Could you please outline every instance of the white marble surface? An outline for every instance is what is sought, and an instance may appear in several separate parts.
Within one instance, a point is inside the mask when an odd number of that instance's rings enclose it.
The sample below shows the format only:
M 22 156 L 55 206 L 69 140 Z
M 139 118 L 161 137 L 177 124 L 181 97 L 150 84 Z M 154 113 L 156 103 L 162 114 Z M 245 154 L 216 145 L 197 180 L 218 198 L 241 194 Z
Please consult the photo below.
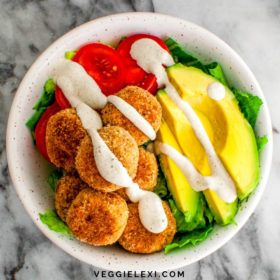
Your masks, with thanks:
M 233 1 L 217 0 L 119 0 L 108 0 L 34 1 L 18 1 L 0 0 L 0 7 L 0 199 L 0 279 L 100 279 L 93 274 L 97 269 L 74 259 L 59 249 L 44 237 L 31 221 L 18 199 L 9 177 L 7 167 L 5 145 L 5 132 L 8 113 L 16 88 L 28 68 L 42 51 L 54 40 L 75 26 L 94 18 L 109 14 L 130 11 L 152 11 L 174 15 L 194 22 L 214 32 L 234 48 L 244 59 L 254 72 L 264 91 L 271 113 L 274 130 L 274 154 L 272 170 L 267 188 L 257 209 L 249 221 L 234 239 L 217 252 L 197 263 L 184 268 L 186 279 L 280 279 L 280 223 L 279 219 L 280 207 L 279 199 L 280 195 L 280 112 L 279 108 L 280 100 L 279 68 L 280 62 L 280 2 L 276 0 L 237 0 Z

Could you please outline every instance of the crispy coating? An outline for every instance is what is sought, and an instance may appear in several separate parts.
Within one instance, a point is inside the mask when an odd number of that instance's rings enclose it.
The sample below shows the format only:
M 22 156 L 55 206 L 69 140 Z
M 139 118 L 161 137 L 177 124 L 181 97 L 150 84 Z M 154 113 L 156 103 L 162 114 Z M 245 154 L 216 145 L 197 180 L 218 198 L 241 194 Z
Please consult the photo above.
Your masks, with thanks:
M 135 179 L 134 177 L 134 182 L 138 183 L 139 187 L 144 190 L 151 191 L 153 190 L 157 182 L 158 168 L 157 162 L 155 157 L 154 154 L 140 147 L 139 150 L 139 156 L 138 167 L 136 175 Z M 116 191 L 121 197 L 127 201 L 130 201 L 126 193 L 126 188 L 122 188 Z
M 141 147 L 139 149 L 139 157 L 137 173 L 135 179 L 134 177 L 134 182 L 138 183 L 141 189 L 151 191 L 155 186 L 157 182 L 158 168 L 157 162 L 154 154 L 148 151 Z
M 66 218 L 66 222 L 74 236 L 81 241 L 97 246 L 109 245 L 115 243 L 121 235 L 127 223 L 128 215 L 128 208 L 126 202 L 121 197 L 114 193 L 105 193 L 93 190 L 90 187 L 81 191 L 72 203 Z
M 151 125 L 156 133 L 160 126 L 162 113 L 160 105 L 154 96 L 147 91 L 141 88 L 134 86 L 127 86 L 127 87 L 118 92 L 116 95 L 124 100 L 138 111 Z M 130 133 L 137 142 L 138 146 L 150 139 L 144 134 L 129 120 L 112 104 L 108 103 L 101 111 L 102 118 L 104 125 L 117 126 L 122 127 Z
M 167 203 L 163 202 L 164 209 L 168 219 L 168 225 L 166 229 L 162 232 L 157 234 L 149 232 L 141 223 L 139 216 L 138 207 L 138 203 L 134 203 L 128 204 L 129 212 L 129 216 L 126 227 L 122 235 L 119 240 L 121 246 L 128 251 L 135 253 L 143 253 L 147 254 L 159 251 L 165 248 L 165 246 L 171 243 L 173 239 L 176 232 L 176 221 L 171 212 L 169 207 Z
M 70 171 L 74 169 L 75 165 L 75 159 L 77 148 L 80 144 L 81 140 L 85 137 L 87 133 L 83 127 L 81 122 L 74 109 L 71 108 L 59 111 L 59 112 L 52 116 L 48 122 L 46 132 L 46 142 L 47 152 L 51 162 L 56 166 L 65 169 L 66 171 Z
M 57 213 L 62 220 L 66 222 L 66 218 L 67 212 L 70 207 L 72 202 L 76 197 L 82 189 L 88 187 L 79 177 L 77 173 L 73 172 L 74 173 L 69 173 L 63 176 L 58 182 L 55 194 L 55 206 Z
M 130 202 L 130 200 L 127 194 L 126 193 L 126 188 L 122 187 L 124 188 L 121 188 L 115 191 L 118 195 L 122 197 L 126 202 Z
M 136 176 L 138 161 L 139 157 L 139 153 L 137 145 L 135 141 L 132 137 L 127 131 L 120 127 L 110 126 L 112 127 L 103 127 L 98 131 L 101 137 L 105 142 L 109 148 L 119 160 L 127 170 L 132 179 Z M 99 173 L 94 159 L 93 148 L 91 139 L 88 135 L 82 142 L 78 150 L 76 158 L 76 168 L 82 180 L 86 182 L 90 187 L 103 191 L 107 192 L 114 191 L 120 188 L 120 187 L 105 180 Z

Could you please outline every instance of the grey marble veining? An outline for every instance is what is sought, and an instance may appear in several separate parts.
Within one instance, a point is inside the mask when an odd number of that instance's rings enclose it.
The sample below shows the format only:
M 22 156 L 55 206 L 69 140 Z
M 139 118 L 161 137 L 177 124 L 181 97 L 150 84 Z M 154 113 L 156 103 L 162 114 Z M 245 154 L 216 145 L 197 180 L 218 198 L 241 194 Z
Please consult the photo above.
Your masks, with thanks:
M 20 202 L 11 183 L 8 173 L 5 146 L 5 134 L 7 117 L 14 94 L 19 83 L 28 68 L 45 48 L 57 38 L 72 28 L 94 18 L 114 13 L 130 11 L 152 11 L 174 15 L 197 23 L 212 31 L 228 43 L 242 56 L 251 68 L 262 85 L 271 112 L 274 130 L 274 140 L 275 146 L 272 171 L 266 191 L 256 211 L 241 231 L 223 248 L 199 262 L 184 268 L 186 279 L 280 279 L 280 224 L 279 220 L 280 206 L 279 200 L 280 194 L 280 133 L 280 88 L 279 79 L 280 51 L 280 2 L 276 0 L 238 0 L 234 1 L 216 0 L 137 0 L 132 1 L 126 0 L 93 1 L 87 0 L 58 1 L 54 0 L 44 1 L 20 1 L 0 0 L 0 223 L 0 279 L 101 279 L 94 274 L 97 269 L 76 260 L 62 251 L 45 238 L 32 222 Z

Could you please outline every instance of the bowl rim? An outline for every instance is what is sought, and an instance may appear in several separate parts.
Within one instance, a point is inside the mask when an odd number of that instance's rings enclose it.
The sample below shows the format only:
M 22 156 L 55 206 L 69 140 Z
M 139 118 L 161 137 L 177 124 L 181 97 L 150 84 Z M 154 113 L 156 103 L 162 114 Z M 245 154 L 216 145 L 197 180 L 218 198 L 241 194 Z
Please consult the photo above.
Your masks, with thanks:
M 264 127 L 267 127 L 269 141 L 266 147 L 267 151 L 267 156 L 266 165 L 263 166 L 264 172 L 262 177 L 257 187 L 260 190 L 255 194 L 250 213 L 247 216 L 238 226 L 236 230 L 220 241 L 218 245 L 214 246 L 215 248 L 202 253 L 200 257 L 195 258 L 186 265 L 194 263 L 206 257 L 222 247 L 234 236 L 235 236 L 248 220 L 254 211 L 262 196 L 267 183 L 271 168 L 273 148 L 272 126 L 271 119 L 267 104 L 262 90 L 257 80 L 251 70 L 237 52 L 233 49 L 225 42 L 215 34 L 203 27 L 190 21 L 182 19 L 181 18 L 161 13 L 147 12 L 127 12 L 123 13 L 113 14 L 107 16 L 99 17 L 84 23 L 70 30 L 58 38 L 53 42 L 39 55 L 26 72 L 18 87 L 13 99 L 8 118 L 6 133 L 6 139 L 7 159 L 9 171 L 12 183 L 22 204 L 30 217 L 36 226 L 45 236 L 61 249 L 77 259 L 94 266 L 95 265 L 85 258 L 76 255 L 69 249 L 64 246 L 50 234 L 50 230 L 46 227 L 43 227 L 34 217 L 24 201 L 24 197 L 20 191 L 20 185 L 16 179 L 16 171 L 13 167 L 13 161 L 11 149 L 11 145 L 9 141 L 12 137 L 13 126 L 11 126 L 16 104 L 19 97 L 19 93 L 28 77 L 28 73 L 37 66 L 44 55 L 57 44 L 67 38 L 70 34 L 95 22 L 113 18 L 131 17 L 144 16 L 148 17 L 153 16 L 165 18 L 169 18 L 175 20 L 179 20 L 189 26 L 191 26 L 209 35 L 230 50 L 235 59 L 242 66 L 249 76 L 263 101 L 264 115 L 267 120 Z M 187 266 L 180 263 L 174 263 L 172 264 L 168 264 L 168 270 L 181 268 L 183 266 Z M 105 264 L 103 266 L 99 264 L 97 268 L 114 271 L 118 270 Z M 164 270 L 155 268 L 155 271 L 161 272 Z M 261 184 L 263 188 L 259 188 Z

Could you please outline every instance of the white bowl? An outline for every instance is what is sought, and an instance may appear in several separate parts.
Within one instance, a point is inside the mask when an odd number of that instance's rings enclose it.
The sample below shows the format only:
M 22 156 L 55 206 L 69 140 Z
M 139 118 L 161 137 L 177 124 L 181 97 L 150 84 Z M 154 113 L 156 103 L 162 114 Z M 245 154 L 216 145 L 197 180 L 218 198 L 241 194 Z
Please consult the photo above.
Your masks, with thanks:
M 111 270 L 131 270 L 135 271 L 148 270 L 162 271 L 182 267 L 197 261 L 214 252 L 231 239 L 245 223 L 253 212 L 263 193 L 268 177 L 271 164 L 272 152 L 272 131 L 270 118 L 266 102 L 261 89 L 253 74 L 241 58 L 223 41 L 208 31 L 192 23 L 170 16 L 152 13 L 124 13 L 100 18 L 84 24 L 72 30 L 57 40 L 47 49 L 43 53 L 29 69 L 17 90 L 10 112 L 7 130 L 7 154 L 10 174 L 19 197 L 29 215 L 40 230 L 55 244 L 71 255 L 82 261 L 100 268 Z M 224 227 L 216 226 L 209 238 L 197 246 L 179 250 L 166 255 L 162 252 L 149 255 L 143 255 L 128 253 L 118 246 L 98 247 L 93 247 L 49 230 L 39 219 L 38 212 L 42 213 L 49 209 L 54 207 L 54 199 L 53 194 L 46 181 L 50 171 L 50 165 L 45 162 L 33 144 L 29 130 L 25 127 L 25 123 L 32 113 L 32 107 L 41 94 L 43 85 L 48 77 L 55 62 L 58 58 L 63 56 L 65 51 L 73 50 L 86 43 L 100 41 L 108 43 L 115 43 L 123 36 L 135 33 L 143 33 L 152 34 L 162 38 L 170 36 L 185 46 L 188 51 L 205 62 L 216 61 L 221 63 L 229 83 L 239 89 L 250 92 L 261 97 L 264 103 L 259 114 L 256 129 L 258 135 L 267 134 L 269 141 L 262 153 L 260 159 L 261 173 L 260 182 L 256 190 L 249 199 L 239 211 L 235 219 L 238 225 L 231 225 Z

